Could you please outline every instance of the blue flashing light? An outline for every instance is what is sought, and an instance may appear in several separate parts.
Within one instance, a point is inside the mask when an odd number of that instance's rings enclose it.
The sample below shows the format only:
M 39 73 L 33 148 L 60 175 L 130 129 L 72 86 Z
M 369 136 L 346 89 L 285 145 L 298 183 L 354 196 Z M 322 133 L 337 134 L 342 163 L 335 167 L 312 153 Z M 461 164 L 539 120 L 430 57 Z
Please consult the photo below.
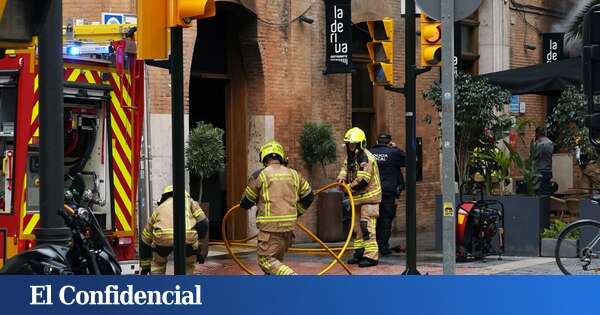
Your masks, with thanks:
M 80 48 L 77 46 L 69 46 L 71 47 L 67 47 L 67 54 L 70 55 L 76 56 L 80 55 Z

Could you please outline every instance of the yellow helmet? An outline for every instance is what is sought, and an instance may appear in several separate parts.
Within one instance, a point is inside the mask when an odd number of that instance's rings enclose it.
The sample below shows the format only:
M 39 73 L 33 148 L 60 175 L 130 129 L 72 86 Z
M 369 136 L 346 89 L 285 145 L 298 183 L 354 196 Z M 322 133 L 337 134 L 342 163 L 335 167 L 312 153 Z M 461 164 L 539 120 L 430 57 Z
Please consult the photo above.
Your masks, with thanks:
M 283 146 L 278 142 L 274 140 L 271 140 L 263 145 L 260 149 L 260 155 L 259 153 L 260 162 L 264 162 L 265 157 L 269 156 L 270 155 L 276 155 L 280 157 L 282 162 L 285 160 L 285 152 Z
M 360 149 L 365 149 L 367 144 L 366 141 L 366 137 L 365 133 L 361 129 L 357 127 L 353 127 L 346 132 L 344 136 L 344 142 L 348 144 L 349 143 L 354 143 L 358 144 Z
M 163 189 L 163 193 L 161 194 L 165 195 L 163 194 L 173 193 L 173 187 L 172 185 L 168 185 Z M 190 195 L 186 189 L 185 194 L 185 196 L 188 197 L 190 197 Z

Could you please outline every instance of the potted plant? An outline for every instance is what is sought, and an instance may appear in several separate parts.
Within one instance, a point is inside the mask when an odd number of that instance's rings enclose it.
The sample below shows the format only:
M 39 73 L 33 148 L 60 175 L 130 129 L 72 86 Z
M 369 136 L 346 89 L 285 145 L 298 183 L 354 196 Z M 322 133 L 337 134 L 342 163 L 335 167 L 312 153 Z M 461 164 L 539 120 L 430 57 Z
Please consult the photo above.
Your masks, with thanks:
M 223 140 L 224 131 L 223 130 L 208 123 L 200 122 L 191 130 L 185 151 L 185 154 L 187 162 L 186 166 L 189 172 L 198 177 L 199 191 L 197 199 L 207 216 L 210 216 L 210 204 L 202 202 L 203 198 L 203 181 L 217 173 L 222 172 L 225 166 L 225 150 Z M 202 250 L 202 254 L 207 253 L 208 247 L 208 242 L 202 242 L 203 246 Z M 218 222 L 214 220 L 211 223 L 213 229 L 218 230 Z
M 299 141 L 301 148 L 302 157 L 311 172 L 314 172 L 316 167 L 319 167 L 322 172 L 321 176 L 316 176 L 321 181 L 314 181 L 321 184 L 327 182 L 327 176 L 326 165 L 335 161 L 337 157 L 336 147 L 334 139 L 331 125 L 323 122 L 309 122 L 304 125 L 303 131 Z M 343 217 L 342 202 L 343 194 L 337 190 L 331 190 L 320 193 L 317 199 L 317 233 L 320 238 L 325 241 L 338 241 L 343 239 Z M 318 188 L 313 181 L 313 189 Z
M 505 186 L 510 182 L 509 171 L 511 163 L 511 159 L 510 155 L 498 147 L 493 148 L 476 148 L 472 154 L 472 166 L 477 172 L 477 174 L 483 175 L 485 192 L 488 195 L 498 195 L 503 196 L 507 194 Z
M 502 112 L 504 104 L 507 104 L 510 98 L 510 92 L 500 87 L 490 84 L 484 79 L 476 78 L 464 72 L 456 73 L 455 88 L 455 141 L 457 176 L 459 187 L 464 187 L 463 183 L 469 179 L 471 152 L 482 143 L 487 143 L 495 131 L 501 131 L 507 122 L 505 115 L 498 115 L 497 112 Z M 435 82 L 430 89 L 423 92 L 423 98 L 432 102 L 437 111 L 441 113 L 442 109 L 442 94 L 440 82 Z M 431 122 L 431 117 L 426 117 L 424 121 Z
M 541 235 L 541 256 L 548 257 L 554 257 L 557 239 L 559 235 L 567 225 L 564 221 L 556 219 L 551 223 L 549 227 L 545 229 Z M 578 251 L 578 241 L 580 237 L 580 231 L 573 231 L 563 240 L 563 244 L 561 247 L 561 257 L 577 257 Z

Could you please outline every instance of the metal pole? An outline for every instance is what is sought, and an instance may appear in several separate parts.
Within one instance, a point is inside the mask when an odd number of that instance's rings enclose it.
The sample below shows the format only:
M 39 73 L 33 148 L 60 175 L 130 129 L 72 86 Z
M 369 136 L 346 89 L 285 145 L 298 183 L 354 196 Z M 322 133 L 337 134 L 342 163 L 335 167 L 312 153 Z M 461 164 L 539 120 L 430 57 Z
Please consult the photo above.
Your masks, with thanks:
M 149 217 L 152 211 L 153 205 L 151 185 L 151 148 L 150 128 L 151 124 L 149 120 L 150 119 L 149 110 L 150 103 L 149 100 L 149 80 L 147 67 L 144 63 L 144 121 L 143 126 L 142 161 L 141 161 L 143 172 L 141 172 L 140 194 L 141 196 L 140 201 L 143 201 L 143 206 L 140 207 L 139 218 L 140 233 L 143 228 L 146 224 Z
M 443 0 L 441 5 L 442 27 L 442 143 L 442 154 L 443 158 L 442 162 L 443 176 L 442 184 L 443 204 L 443 273 L 449 275 L 455 274 L 455 193 L 455 156 L 454 93 L 454 4 L 455 0 Z
M 415 61 L 416 49 L 415 0 L 406 0 L 405 29 L 405 54 L 406 58 L 405 65 L 405 98 L 406 102 L 405 109 L 407 168 L 406 212 L 406 231 L 407 253 L 406 270 L 402 273 L 405 275 L 419 275 L 416 265 L 416 177 L 416 83 L 417 71 Z
M 171 27 L 171 87 L 172 109 L 172 150 L 173 190 L 174 205 L 173 209 L 174 237 L 174 251 L 175 275 L 185 275 L 185 188 L 184 133 L 184 115 L 183 92 L 183 36 L 181 27 Z
M 62 0 L 52 0 L 49 6 L 48 16 L 39 38 L 39 44 L 40 78 L 39 83 L 40 99 L 39 112 L 40 134 L 40 228 L 35 231 L 37 243 L 66 244 L 70 238 L 70 230 L 64 226 L 63 219 L 58 215 L 58 211 L 62 211 L 64 200 L 64 138 L 63 105 L 63 87 L 64 77 L 62 47 Z

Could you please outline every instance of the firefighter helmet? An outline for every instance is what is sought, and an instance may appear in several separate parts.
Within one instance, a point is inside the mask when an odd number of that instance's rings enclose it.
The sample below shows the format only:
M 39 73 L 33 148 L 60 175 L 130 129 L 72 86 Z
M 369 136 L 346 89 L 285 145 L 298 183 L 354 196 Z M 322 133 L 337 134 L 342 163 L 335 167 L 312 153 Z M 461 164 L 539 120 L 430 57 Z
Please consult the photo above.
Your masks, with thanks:
M 163 195 L 171 193 L 173 193 L 173 186 L 171 185 L 167 185 L 163 190 Z M 185 194 L 185 196 L 188 197 L 190 197 L 190 195 L 188 191 L 186 189 Z
M 260 162 L 264 162 L 264 161 L 267 156 L 274 155 L 279 156 L 282 162 L 285 161 L 285 152 L 283 146 L 278 142 L 274 140 L 273 140 L 264 144 L 260 149 L 260 155 L 259 153 Z
M 353 143 L 358 144 L 359 148 L 361 149 L 365 149 L 367 144 L 366 141 L 366 137 L 365 133 L 361 129 L 357 127 L 353 127 L 346 132 L 344 136 L 344 141 L 346 144 Z

